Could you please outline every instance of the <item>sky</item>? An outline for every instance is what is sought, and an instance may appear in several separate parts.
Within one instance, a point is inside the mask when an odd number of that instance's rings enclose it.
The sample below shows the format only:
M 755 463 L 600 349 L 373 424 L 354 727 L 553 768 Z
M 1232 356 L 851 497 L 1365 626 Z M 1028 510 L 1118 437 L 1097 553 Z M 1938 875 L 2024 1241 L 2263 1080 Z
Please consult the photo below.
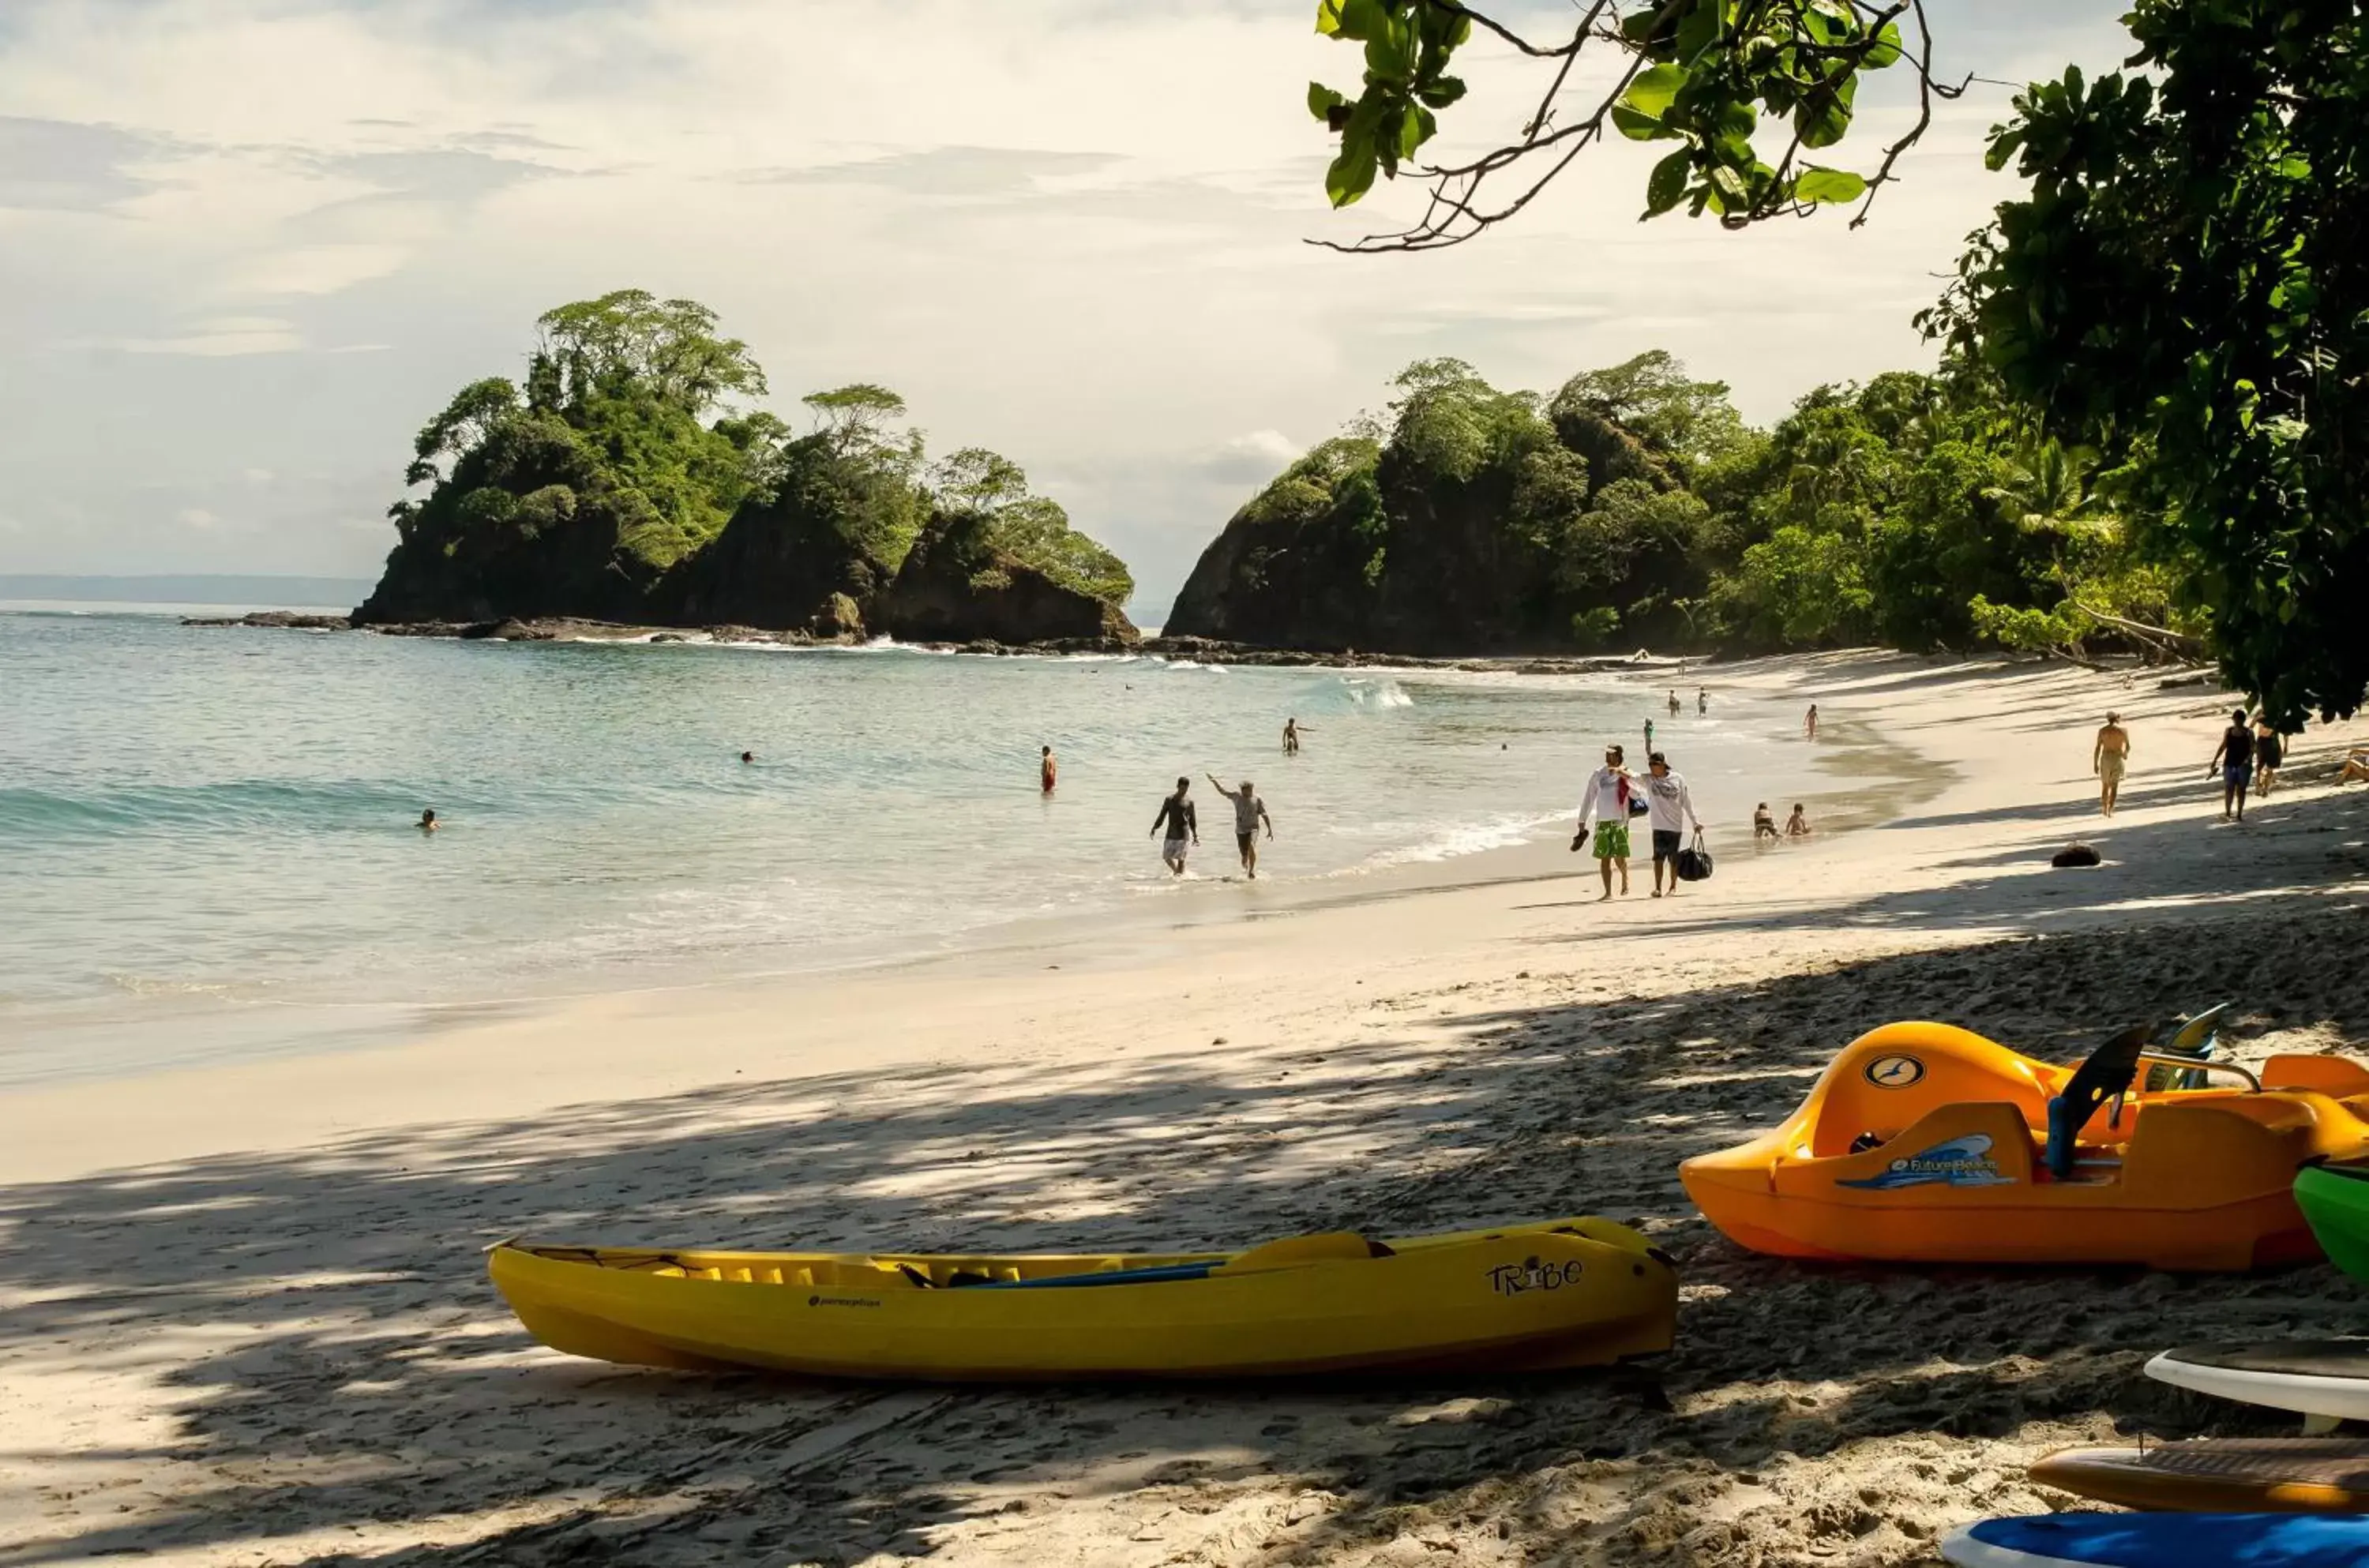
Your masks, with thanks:
M 1292 455 L 1389 399 L 1388 379 L 1413 359 L 1456 355 L 1500 385 L 1541 389 L 1651 348 L 1669 348 L 1765 425 L 1814 385 L 1932 363 L 1911 323 L 2012 180 L 1982 168 L 1981 144 L 2012 92 L 1985 80 L 1947 106 L 1861 229 L 1830 213 L 1734 235 L 1679 217 L 1638 223 L 1651 148 L 1618 143 L 1592 151 L 1514 223 L 1472 245 L 1422 256 L 1345 257 L 1308 244 L 1403 223 L 1419 193 L 1386 187 L 1344 214 L 1328 212 L 1321 186 L 1329 142 L 1303 105 L 1310 78 L 1355 88 L 1356 52 L 1313 35 L 1311 0 L 8 0 L 0 8 L 0 573 L 278 572 L 375 578 L 414 432 L 470 379 L 521 372 L 542 310 L 624 286 L 704 301 L 753 349 L 785 418 L 804 393 L 863 380 L 898 390 L 936 452 L 979 444 L 1004 452 L 1136 570 L 1136 618 L 1156 624 L 1203 546 Z M 1933 0 L 1937 73 L 2015 82 L 2121 60 L 2120 0 Z M 1512 134 L 1542 88 L 1535 63 L 1476 44 L 1436 151 L 1471 154 Z M 1860 125 L 1837 161 L 1862 167 L 1909 110 L 1895 82 L 1862 92 Z M 1569 9 L 1516 0 L 1498 10 L 1551 29 Z

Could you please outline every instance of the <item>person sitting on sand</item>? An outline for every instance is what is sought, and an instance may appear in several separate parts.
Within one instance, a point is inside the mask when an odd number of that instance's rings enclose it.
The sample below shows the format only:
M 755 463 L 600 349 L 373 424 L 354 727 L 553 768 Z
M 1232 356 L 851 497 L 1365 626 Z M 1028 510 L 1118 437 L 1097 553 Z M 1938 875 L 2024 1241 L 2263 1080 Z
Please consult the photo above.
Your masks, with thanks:
M 436 811 L 432 808 L 426 808 L 423 812 L 417 826 L 424 833 L 432 833 L 438 830 L 440 825 Z
M 1164 798 L 1151 829 L 1151 834 L 1159 834 L 1166 829 L 1162 857 L 1173 875 L 1181 876 L 1184 872 L 1188 844 L 1197 846 L 1197 818 L 1195 806 L 1187 798 L 1190 782 L 1188 776 L 1179 776 L 1173 795 Z
M 1764 839 L 1774 840 L 1779 837 L 1779 830 L 1769 807 L 1766 802 L 1757 804 L 1753 818 L 1755 841 Z
M 1806 817 L 1805 806 L 1798 802 L 1793 807 L 1785 826 L 1784 834 L 1787 838 L 1809 835 L 1813 830 Z
M 2354 748 L 2349 751 L 2339 765 L 2336 783 L 2360 782 L 2369 782 L 2369 748 Z
M 2093 772 L 2100 780 L 2100 808 L 2102 816 L 2113 816 L 2121 782 L 2125 774 L 2130 747 L 2130 737 L 2121 724 L 2118 713 L 2110 712 L 2097 735 L 2093 753 Z
M 1613 874 L 1618 869 L 1622 897 L 1629 893 L 1630 801 L 1635 792 L 1631 778 L 1624 770 L 1624 749 L 1618 744 L 1606 747 L 1604 765 L 1587 780 L 1582 818 L 1572 848 L 1575 850 L 1593 834 L 1592 850 L 1598 865 L 1604 890 L 1598 902 L 1613 898 Z
M 1244 779 L 1237 791 L 1230 791 L 1212 774 L 1207 775 L 1214 787 L 1232 803 L 1235 811 L 1237 842 L 1242 866 L 1250 878 L 1256 879 L 1258 830 L 1264 823 L 1268 840 L 1274 837 L 1273 823 L 1263 802 L 1256 796 L 1253 782 Z
M 2272 790 L 2277 772 L 2283 761 L 2283 741 L 2265 713 L 2258 717 L 2255 728 L 2255 793 L 2266 796 Z
M 2252 779 L 2255 740 L 2245 709 L 2233 710 L 2232 719 L 2208 765 L 2208 775 L 2218 770 L 2225 786 L 2223 820 L 2231 820 L 2233 805 L 2236 821 L 2242 823 L 2246 796 Z

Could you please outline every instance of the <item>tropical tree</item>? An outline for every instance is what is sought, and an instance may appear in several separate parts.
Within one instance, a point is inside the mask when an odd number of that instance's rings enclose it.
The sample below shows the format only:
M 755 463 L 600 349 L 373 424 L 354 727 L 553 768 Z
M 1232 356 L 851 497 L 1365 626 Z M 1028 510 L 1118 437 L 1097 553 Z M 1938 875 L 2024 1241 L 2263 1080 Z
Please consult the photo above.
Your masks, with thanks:
M 2369 173 L 2369 17 L 2339 0 L 2136 0 L 2126 20 L 2138 44 L 2130 69 L 2088 82 L 2077 70 L 2026 91 L 1990 144 L 1993 166 L 2012 163 L 2031 186 L 1974 243 L 1929 328 L 1986 362 L 2054 438 L 2098 446 L 2111 464 L 2127 464 L 2145 522 L 2139 547 L 2173 568 L 2180 608 L 2209 623 L 2227 678 L 2260 697 L 2277 724 L 2354 712 L 2369 686 L 2369 619 L 2359 612 L 2369 564 L 2369 217 L 2351 193 Z
M 1363 80 L 1354 95 L 1311 82 L 1307 107 L 1339 141 L 1324 186 L 1335 207 L 1356 202 L 1380 177 L 1411 174 L 1428 183 L 1431 198 L 1419 223 L 1340 249 L 1424 249 L 1463 242 L 1516 213 L 1606 132 L 1668 145 L 1646 182 L 1645 217 L 1684 207 L 1734 228 L 1776 215 L 1871 200 L 1929 123 L 1934 101 L 1963 90 L 1933 76 L 1922 0 L 1642 0 L 1626 12 L 1608 0 L 1583 5 L 1565 33 L 1540 40 L 1504 19 L 1510 7 L 1453 0 L 1317 0 L 1317 31 L 1361 49 Z M 1419 157 L 1445 111 L 1466 97 L 1466 83 L 1450 69 L 1476 36 L 1513 49 L 1537 63 L 1544 91 L 1512 141 L 1459 165 L 1427 164 Z M 1850 131 L 1860 77 L 1906 62 L 1916 76 L 1921 112 L 1863 174 L 1820 161 Z M 1557 103 L 1583 63 L 1610 55 L 1609 85 L 1583 115 L 1562 115 Z

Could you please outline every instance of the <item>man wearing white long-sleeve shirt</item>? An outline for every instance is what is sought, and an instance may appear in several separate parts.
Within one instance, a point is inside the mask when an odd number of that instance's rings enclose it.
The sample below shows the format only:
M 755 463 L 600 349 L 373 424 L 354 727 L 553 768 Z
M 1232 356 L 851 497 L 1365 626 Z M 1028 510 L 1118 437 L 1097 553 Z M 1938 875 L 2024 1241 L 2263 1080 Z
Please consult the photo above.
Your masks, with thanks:
M 1649 758 L 1650 776 L 1645 784 L 1653 841 L 1654 897 L 1664 897 L 1663 876 L 1665 862 L 1669 870 L 1667 891 L 1674 896 L 1678 887 L 1677 857 L 1682 845 L 1682 829 L 1689 824 L 1698 835 L 1702 830 L 1686 780 L 1669 767 L 1664 754 L 1656 750 Z
M 1598 863 L 1604 889 L 1599 902 L 1611 898 L 1613 873 L 1618 867 L 1622 896 L 1629 892 L 1628 866 L 1630 803 L 1635 789 L 1623 766 L 1624 750 L 1616 744 L 1607 748 L 1605 766 L 1595 773 L 1587 783 L 1583 815 L 1573 849 L 1578 849 L 1593 827 L 1593 852 Z

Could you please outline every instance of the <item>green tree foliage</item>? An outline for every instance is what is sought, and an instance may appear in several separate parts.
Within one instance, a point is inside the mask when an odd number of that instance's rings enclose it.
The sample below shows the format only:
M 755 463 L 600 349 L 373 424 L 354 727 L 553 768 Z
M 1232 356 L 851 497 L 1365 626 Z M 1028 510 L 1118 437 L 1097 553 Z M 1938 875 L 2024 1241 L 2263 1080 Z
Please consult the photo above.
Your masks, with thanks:
M 864 383 L 814 393 L 802 400 L 814 423 L 803 436 L 750 400 L 766 393 L 765 376 L 739 340 L 718 336 L 714 313 L 694 303 L 627 289 L 544 313 L 523 390 L 502 377 L 473 382 L 418 433 L 406 483 L 428 492 L 391 508 L 399 540 L 369 612 L 388 619 L 568 613 L 625 619 L 709 613 L 794 624 L 833 594 L 863 600 L 887 588 L 939 498 L 925 475 L 923 441 L 894 391 Z M 1120 601 L 1133 589 L 1124 565 L 1070 528 L 1058 505 L 1028 495 L 1024 476 L 1004 459 L 971 449 L 955 454 L 939 471 L 955 504 L 980 508 L 998 544 L 1070 585 Z M 798 603 L 772 603 L 743 579 L 763 580 Z
M 2369 16 L 2332 0 L 2135 0 L 2126 20 L 2138 44 L 2131 67 L 2089 83 L 2077 70 L 2027 90 L 1990 143 L 1993 166 L 2012 163 L 2031 186 L 2029 199 L 2006 202 L 1962 263 L 1958 284 L 1928 323 L 1962 350 L 1978 354 L 2061 441 L 2094 445 L 2128 470 L 2146 521 L 2142 544 L 2171 570 L 2180 606 L 2211 621 L 2213 642 L 2231 681 L 2260 696 L 2279 723 L 2355 711 L 2369 685 L 2369 621 L 2359 612 L 2369 553 L 2369 223 L 2356 192 L 2369 167 Z
M 1007 556 L 1039 572 L 1060 586 L 1114 604 L 1122 604 L 1134 593 L 1131 575 L 1115 553 L 1070 526 L 1065 510 L 1054 500 L 1031 494 L 1024 471 L 1002 455 L 977 447 L 957 450 L 940 462 L 933 476 L 938 508 L 959 520 L 975 520 L 978 527 L 964 530 L 964 547 L 973 558 L 974 585 L 989 589 L 1008 586 L 1008 574 L 996 557 Z
M 1356 429 L 1310 450 L 1248 503 L 1196 570 L 1171 619 L 1178 629 L 1291 645 L 1379 647 L 1409 650 L 1570 647 L 1575 636 L 1677 640 L 1687 636 L 1717 549 L 1719 525 L 1701 498 L 1684 491 L 1641 436 L 1590 410 L 1578 411 L 1569 431 L 1536 393 L 1496 389 L 1461 360 L 1420 360 L 1396 377 L 1387 420 L 1379 429 Z M 1667 364 L 1665 381 L 1684 384 L 1682 368 Z
M 1904 38 L 1900 18 L 1923 17 L 1914 0 L 1646 0 L 1632 7 L 1583 6 L 1565 41 L 1537 42 L 1466 0 L 1317 0 L 1317 32 L 1360 49 L 1364 76 L 1355 96 L 1311 82 L 1306 105 L 1339 141 L 1324 186 L 1334 207 L 1357 201 L 1377 179 L 1413 172 L 1432 184 L 1430 210 L 1414 228 L 1350 248 L 1421 248 L 1459 242 L 1515 213 L 1610 127 L 1628 139 L 1668 144 L 1646 183 L 1645 217 L 1684 207 L 1730 226 L 1868 197 L 1927 126 L 1932 99 L 1956 91 L 1932 79 L 1922 38 Z M 1466 83 L 1452 72 L 1458 53 L 1482 33 L 1551 69 L 1542 99 L 1516 140 L 1460 166 L 1420 162 L 1443 111 L 1465 98 Z M 1860 78 L 1908 59 L 1926 110 L 1865 175 L 1819 161 L 1851 129 Z M 1611 82 L 1592 112 L 1551 113 L 1581 59 L 1611 55 Z M 1483 187 L 1498 175 L 1526 182 L 1509 200 L 1484 199 Z
M 2087 655 L 2114 647 L 2178 648 L 2192 629 L 2169 613 L 2159 570 L 2138 556 L 2123 518 L 2124 475 L 2098 473 L 2089 452 L 2031 439 L 2000 416 L 1997 383 L 1964 363 L 1813 390 L 1769 432 L 1745 429 L 1718 383 L 1696 381 L 1666 353 L 1573 376 L 1551 400 L 1494 388 L 1461 361 L 1420 361 L 1399 376 L 1384 441 L 1359 433 L 1325 443 L 1293 464 L 1243 509 L 1196 569 L 1171 620 L 1179 629 L 1263 640 L 1423 650 L 1638 647 L 1819 647 L 1875 641 L 1920 649 L 1991 646 Z
M 717 316 L 707 307 L 689 300 L 658 301 L 643 290 L 620 290 L 595 299 L 559 306 L 539 317 L 538 384 L 553 386 L 562 406 L 579 402 L 598 393 L 641 392 L 698 417 L 727 395 L 762 396 L 767 390 L 764 375 L 740 339 L 716 337 Z

